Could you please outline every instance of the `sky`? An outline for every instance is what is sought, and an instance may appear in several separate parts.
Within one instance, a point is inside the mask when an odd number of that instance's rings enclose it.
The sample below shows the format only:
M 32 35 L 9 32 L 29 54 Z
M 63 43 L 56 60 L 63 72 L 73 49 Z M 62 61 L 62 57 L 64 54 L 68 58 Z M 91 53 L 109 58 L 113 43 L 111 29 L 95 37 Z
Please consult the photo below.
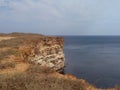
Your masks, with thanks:
M 22 32 L 37 33 L 48 35 L 120 35 L 120 0 L 0 0 L 0 33 Z

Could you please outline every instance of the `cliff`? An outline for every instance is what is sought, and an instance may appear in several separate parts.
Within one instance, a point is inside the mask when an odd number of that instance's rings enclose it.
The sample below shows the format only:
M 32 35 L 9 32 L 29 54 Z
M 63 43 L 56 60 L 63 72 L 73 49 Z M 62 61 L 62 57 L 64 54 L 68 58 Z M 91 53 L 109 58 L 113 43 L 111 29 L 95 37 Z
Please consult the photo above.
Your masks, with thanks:
M 12 54 L 14 57 L 14 59 L 15 61 L 28 62 L 31 64 L 37 64 L 41 66 L 51 68 L 52 70 L 59 71 L 63 69 L 64 67 L 64 62 L 65 60 L 63 51 L 64 39 L 61 37 L 46 36 L 37 34 L 29 34 L 17 33 L 13 33 L 11 34 L 3 34 L 2 33 L 1 38 L 4 38 L 1 42 L 0 46 L 1 45 L 2 48 L 10 48 L 16 53 Z M 1 44 L 3 43 L 3 44 L 2 46 Z M 17 56 L 16 54 L 17 52 Z M 8 37 L 5 37 L 6 36 Z
M 46 67 L 51 68 L 51 69 L 56 71 L 61 70 L 64 68 L 64 62 L 65 60 L 63 50 L 63 46 L 64 42 L 63 38 L 57 37 L 49 37 L 45 36 L 40 39 L 32 41 L 32 39 L 30 43 L 21 47 L 20 48 L 20 52 L 21 50 L 22 57 L 24 60 L 24 61 L 28 60 L 27 61 L 33 64 L 37 64 L 41 66 L 45 66 Z
M 64 43 L 64 39 L 61 37 L 46 36 L 37 34 L 32 34 L 16 33 L 12 33 L 10 34 L 0 34 L 0 90 L 46 90 L 119 90 L 119 87 L 118 87 L 114 89 L 98 89 L 84 80 L 82 79 L 78 79 L 72 75 L 67 74 L 65 75 L 61 74 L 55 71 L 60 71 L 64 68 L 64 64 L 65 60 L 63 50 Z

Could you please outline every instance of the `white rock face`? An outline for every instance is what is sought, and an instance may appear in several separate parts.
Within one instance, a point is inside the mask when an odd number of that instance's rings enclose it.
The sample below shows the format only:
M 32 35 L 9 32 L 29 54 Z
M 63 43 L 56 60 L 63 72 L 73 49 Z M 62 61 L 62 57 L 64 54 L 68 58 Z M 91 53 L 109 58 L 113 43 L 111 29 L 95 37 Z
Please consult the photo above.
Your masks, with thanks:
M 34 57 L 32 57 L 31 62 L 35 63 L 36 64 L 40 64 L 38 65 L 45 66 L 51 68 L 55 70 L 58 70 L 64 67 L 65 57 L 64 59 L 64 54 L 62 48 L 59 47 L 61 46 L 55 46 L 57 45 L 50 47 L 48 47 L 46 48 L 41 51 L 43 54 L 39 54 Z
M 60 70 L 64 68 L 65 56 L 64 58 L 63 47 L 63 40 L 59 42 L 59 40 L 57 41 L 53 40 L 55 41 L 51 41 L 47 40 L 49 41 L 49 45 L 40 44 L 38 44 L 37 48 L 36 46 L 37 50 L 37 54 L 34 52 L 36 52 L 36 49 L 35 49 L 31 52 L 35 53 L 33 57 L 32 55 L 32 59 L 31 57 L 30 62 L 35 63 L 33 64 L 38 64 L 42 66 L 48 67 L 52 69 L 58 71 L 56 70 Z M 47 42 L 45 43 L 47 44 Z

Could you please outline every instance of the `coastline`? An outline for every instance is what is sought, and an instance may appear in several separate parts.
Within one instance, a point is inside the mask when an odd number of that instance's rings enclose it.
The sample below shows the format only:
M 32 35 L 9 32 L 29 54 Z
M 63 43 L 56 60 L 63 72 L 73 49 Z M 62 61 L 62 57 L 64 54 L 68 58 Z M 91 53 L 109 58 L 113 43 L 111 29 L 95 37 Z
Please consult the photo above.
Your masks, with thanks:
M 8 39 L 6 36 L 7 35 L 3 35 L 5 38 L 6 39 L 2 40 L 2 44 L 0 41 L 0 49 L 2 50 L 1 55 L 6 55 L 6 57 L 2 57 L 0 60 L 2 61 L 0 63 L 1 67 L 0 76 L 3 81 L 5 80 L 7 82 L 5 82 L 7 86 L 9 87 L 4 86 L 1 80 L 0 84 L 1 82 L 1 90 L 5 90 L 4 88 L 6 87 L 6 89 L 10 88 L 9 84 L 12 83 L 13 83 L 12 88 L 16 88 L 16 89 L 20 86 L 18 81 L 17 80 L 19 81 L 19 78 L 24 82 L 21 83 L 26 84 L 26 82 L 30 90 L 31 85 L 30 87 L 28 84 L 28 81 L 24 81 L 25 80 L 32 78 L 30 82 L 33 83 L 32 81 L 36 80 L 35 78 L 39 78 L 37 79 L 38 81 L 40 76 L 42 79 L 40 78 L 40 81 L 43 80 L 47 80 L 52 83 L 51 84 L 50 87 L 49 87 L 49 86 L 48 82 L 45 81 L 44 84 L 48 84 L 48 87 L 47 87 L 41 90 L 50 90 L 48 89 L 51 87 L 52 88 L 51 90 L 54 88 L 55 89 L 60 90 L 63 88 L 63 90 L 104 90 L 102 89 L 98 89 L 94 86 L 90 84 L 86 81 L 82 79 L 79 79 L 72 75 L 66 74 L 61 74 L 55 71 L 59 71 L 63 69 L 65 65 L 64 66 L 65 61 L 64 59 L 63 50 L 64 40 L 60 38 L 56 37 L 52 37 L 35 34 L 26 34 L 14 33 L 12 34 L 7 34 Z M 52 64 L 48 65 L 50 58 L 49 59 L 48 56 L 52 57 Z M 19 84 L 17 88 L 13 85 L 15 85 L 15 83 Z M 37 53 L 37 55 L 39 59 L 36 59 L 35 55 L 36 55 Z M 118 90 L 116 89 L 105 89 L 108 90 Z M 22 85 L 21 90 L 26 87 L 23 86 Z M 55 56 L 48 55 L 51 54 L 51 53 L 55 55 Z M 39 61 L 39 64 L 38 62 L 36 67 L 36 61 Z M 61 83 L 63 83 L 67 86 L 62 86 L 64 85 Z M 40 55 L 43 55 L 43 57 L 38 56 Z M 35 61 L 33 62 L 29 61 L 31 60 Z M 10 74 L 10 77 L 6 75 Z M 36 85 L 39 85 L 39 83 L 36 83 Z M 35 51 L 38 50 L 42 52 Z M 20 77 L 18 76 L 20 75 L 23 77 Z M 55 87 L 52 87 L 51 85 L 52 85 Z M 54 86 L 55 85 L 57 85 L 57 87 Z M 56 45 L 55 46 L 55 47 L 52 46 Z M 39 53 L 43 52 L 42 53 L 42 54 Z M 42 49 L 43 51 L 40 50 Z M 56 55 L 59 54 L 58 56 Z M 48 59 L 46 60 L 47 57 Z M 43 63 L 44 60 L 44 65 Z M 65 87 L 68 86 L 70 87 Z M 11 90 L 13 89 L 8 89 Z M 42 42 L 41 40 L 42 38 Z M 7 45 L 6 43 L 7 41 Z M 33 49 L 34 47 L 34 51 Z M 9 50 L 9 54 L 8 52 Z M 62 55 L 61 53 L 62 51 Z M 54 66 L 53 64 L 54 62 Z M 60 88 L 61 86 L 62 88 Z M 10 38 L 11 37 L 13 38 Z M 22 39 L 19 39 L 20 38 Z M 36 46 L 37 45 L 39 46 Z M 44 57 L 46 58 L 43 58 Z M 57 59 L 54 59 L 55 58 Z M 55 82 L 57 83 L 54 83 Z

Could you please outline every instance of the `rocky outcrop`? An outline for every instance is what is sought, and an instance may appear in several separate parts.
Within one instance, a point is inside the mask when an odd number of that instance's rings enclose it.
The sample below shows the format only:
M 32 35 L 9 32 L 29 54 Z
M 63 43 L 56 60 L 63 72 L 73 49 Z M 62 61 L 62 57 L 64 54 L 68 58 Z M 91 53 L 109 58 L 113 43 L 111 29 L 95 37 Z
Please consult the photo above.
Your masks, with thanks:
M 64 67 L 64 62 L 65 60 L 63 51 L 64 39 L 60 37 L 49 37 L 45 36 L 39 39 L 31 40 L 29 40 L 30 42 L 30 44 L 27 44 L 19 48 L 22 48 L 20 49 L 21 51 L 22 57 L 25 61 L 29 61 L 31 63 L 36 64 L 40 64 L 38 65 L 43 66 L 53 69 L 51 70 L 59 71 L 63 69 Z
M 64 62 L 65 60 L 63 51 L 64 39 L 61 37 L 46 36 L 38 34 L 33 34 L 27 33 L 29 34 L 21 33 L 13 33 L 9 34 L 0 34 L 0 35 L 2 39 L 1 43 L 0 44 L 0 48 L 8 48 L 9 50 L 9 52 L 7 52 L 6 50 L 5 55 L 2 52 L 1 56 L 5 56 L 5 57 L 1 59 L 7 59 L 12 60 L 8 57 L 15 57 L 13 58 L 11 59 L 17 62 L 22 62 L 20 61 L 28 62 L 34 64 L 40 64 L 38 65 L 43 66 L 51 68 L 53 70 L 60 70 L 64 68 Z M 9 41 L 8 39 L 9 36 Z

